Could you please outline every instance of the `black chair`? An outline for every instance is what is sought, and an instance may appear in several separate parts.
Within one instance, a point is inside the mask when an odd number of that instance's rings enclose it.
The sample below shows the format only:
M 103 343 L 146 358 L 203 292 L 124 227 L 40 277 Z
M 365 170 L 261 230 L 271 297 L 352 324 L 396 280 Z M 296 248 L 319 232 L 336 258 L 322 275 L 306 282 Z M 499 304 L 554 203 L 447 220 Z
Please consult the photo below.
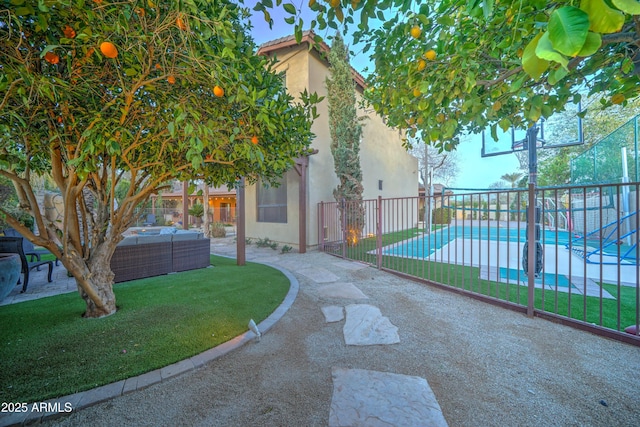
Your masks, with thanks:
M 25 292 L 27 288 L 29 279 L 29 273 L 31 269 L 47 264 L 49 269 L 48 272 L 48 282 L 52 282 L 53 261 L 40 261 L 32 262 L 28 261 L 23 248 L 23 241 L 27 240 L 22 237 L 9 237 L 5 236 L 0 238 L 0 253 L 16 253 L 20 255 L 22 266 L 22 272 L 24 276 L 24 281 L 21 292 Z
M 26 238 L 21 235 L 18 231 L 12 228 L 7 229 L 3 230 L 4 236 L 15 237 L 23 237 L 23 248 L 25 255 L 30 258 L 30 262 L 34 262 L 34 259 L 41 262 L 41 256 L 51 254 L 51 252 L 46 249 L 36 249 L 33 243 Z M 59 264 L 59 260 L 57 257 L 55 260 L 55 265 L 58 266 Z

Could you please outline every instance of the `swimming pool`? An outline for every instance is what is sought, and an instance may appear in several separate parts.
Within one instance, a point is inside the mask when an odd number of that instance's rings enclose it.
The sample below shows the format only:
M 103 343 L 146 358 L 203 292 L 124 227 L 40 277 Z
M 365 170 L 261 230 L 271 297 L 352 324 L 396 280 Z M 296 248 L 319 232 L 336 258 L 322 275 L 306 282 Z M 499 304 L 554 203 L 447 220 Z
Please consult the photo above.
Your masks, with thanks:
M 424 259 L 452 241 L 458 238 L 477 240 L 485 240 L 524 244 L 526 241 L 526 228 L 508 228 L 455 226 L 451 226 L 434 232 L 429 235 L 423 234 L 409 240 L 405 241 L 383 248 L 383 254 L 388 255 Z M 543 230 L 541 238 L 544 244 L 559 245 L 567 245 L 572 236 L 570 232 L 558 230 Z

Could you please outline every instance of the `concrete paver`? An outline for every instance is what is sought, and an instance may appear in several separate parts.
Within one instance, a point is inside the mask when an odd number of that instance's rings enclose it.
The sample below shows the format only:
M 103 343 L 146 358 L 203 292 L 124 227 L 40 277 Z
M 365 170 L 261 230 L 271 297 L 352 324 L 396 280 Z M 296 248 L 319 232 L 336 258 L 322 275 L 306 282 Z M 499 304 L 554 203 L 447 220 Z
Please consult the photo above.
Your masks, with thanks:
M 327 285 L 324 285 L 318 288 L 318 293 L 321 297 L 330 298 L 357 299 L 368 299 L 368 296 L 364 294 L 361 290 L 351 283 L 344 283 L 335 283 Z
M 329 427 L 368 426 L 378 426 L 413 427 L 417 426 L 446 427 L 447 423 L 432 391 L 426 380 L 420 377 L 368 370 L 356 369 L 335 368 L 332 370 L 333 392 L 329 420 Z
M 341 306 L 327 306 L 321 308 L 322 312 L 325 317 L 325 322 L 329 323 L 338 322 L 344 319 L 344 308 Z
M 379 308 L 368 304 L 351 304 L 345 307 L 346 313 L 346 320 L 343 328 L 344 340 L 347 345 L 363 345 L 395 344 L 400 342 L 397 327 L 393 325 L 387 317 L 383 316 Z

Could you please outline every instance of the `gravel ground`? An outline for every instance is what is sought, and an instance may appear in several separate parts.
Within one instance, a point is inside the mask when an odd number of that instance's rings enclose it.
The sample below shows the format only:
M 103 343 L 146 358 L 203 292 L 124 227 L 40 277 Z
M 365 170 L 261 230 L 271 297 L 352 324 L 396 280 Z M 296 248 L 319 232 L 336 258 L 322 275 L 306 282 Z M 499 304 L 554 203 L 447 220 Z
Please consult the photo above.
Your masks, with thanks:
M 428 381 L 450 426 L 636 426 L 640 424 L 640 349 L 544 320 L 526 316 L 463 296 L 399 278 L 371 267 L 350 263 L 322 253 L 280 254 L 271 250 L 250 247 L 246 259 L 281 265 L 294 273 L 300 283 L 300 292 L 289 312 L 259 341 L 254 341 L 201 368 L 173 379 L 49 422 L 53 426 L 323 426 L 328 424 L 332 390 L 331 367 L 355 368 L 418 376 Z M 364 303 L 377 306 L 399 330 L 400 344 L 357 347 L 345 345 L 342 330 L 343 322 L 326 323 L 320 307 L 345 304 Z M 308 266 L 325 269 L 338 276 L 340 282 L 353 284 L 368 296 L 368 300 L 348 301 L 321 297 L 317 290 L 322 285 L 297 272 Z M 234 247 L 213 244 L 213 252 L 231 254 Z

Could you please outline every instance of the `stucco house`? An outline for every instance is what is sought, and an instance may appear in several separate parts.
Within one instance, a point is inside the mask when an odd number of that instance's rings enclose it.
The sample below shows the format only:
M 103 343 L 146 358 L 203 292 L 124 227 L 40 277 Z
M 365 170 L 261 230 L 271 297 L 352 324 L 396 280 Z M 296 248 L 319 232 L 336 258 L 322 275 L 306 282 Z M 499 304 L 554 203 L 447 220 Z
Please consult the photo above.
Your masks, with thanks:
M 326 97 L 318 106 L 319 117 L 315 120 L 312 129 L 316 136 L 311 146 L 315 154 L 298 159 L 295 167 L 283 176 L 280 187 L 266 187 L 260 183 L 245 188 L 245 237 L 256 238 L 265 238 L 303 250 L 318 245 L 318 203 L 334 201 L 333 191 L 339 183 L 335 173 L 333 156 L 330 149 L 331 141 L 329 127 L 326 79 L 331 75 L 327 59 L 330 48 L 327 44 L 314 45 L 312 32 L 305 32 L 299 45 L 293 36 L 279 39 L 263 44 L 257 54 L 277 57 L 276 70 L 283 74 L 288 92 L 295 97 L 305 90 Z M 363 199 L 374 199 L 378 197 L 418 197 L 418 161 L 403 148 L 401 131 L 387 126 L 382 118 L 371 109 L 366 110 L 358 109 L 358 115 L 368 117 L 363 122 L 363 131 L 360 149 L 360 160 L 363 178 Z M 357 98 L 361 99 L 365 84 L 363 77 L 353 70 Z

